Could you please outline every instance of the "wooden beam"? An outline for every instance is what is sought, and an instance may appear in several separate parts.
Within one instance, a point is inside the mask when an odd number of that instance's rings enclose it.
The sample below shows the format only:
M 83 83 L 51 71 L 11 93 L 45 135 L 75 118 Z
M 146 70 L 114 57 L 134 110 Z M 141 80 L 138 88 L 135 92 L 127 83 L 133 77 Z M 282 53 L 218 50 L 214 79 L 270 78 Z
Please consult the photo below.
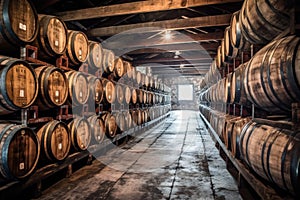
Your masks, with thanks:
M 182 63 L 172 64 L 173 65 L 167 64 L 168 65 L 164 64 L 157 64 L 153 63 L 155 64 L 147 65 L 147 67 L 151 67 L 153 70 L 154 68 L 163 69 L 170 68 L 179 67 L 183 64 Z M 184 64 L 185 67 L 189 67 L 200 68 L 209 69 L 211 64 L 212 63 L 196 63 L 190 64 L 192 63 L 188 63 Z
M 202 50 L 195 50 L 181 49 L 175 50 L 177 49 L 169 50 L 160 49 L 152 48 L 144 48 L 146 49 L 141 49 L 133 51 L 127 54 L 129 55 L 146 54 L 155 54 L 169 52 L 174 52 L 178 51 L 182 52 L 187 51 L 192 52 L 203 53 L 207 52 L 210 55 L 216 55 L 216 52 L 212 50 L 208 50 L 208 51 L 204 49 Z
M 105 6 L 90 8 L 56 13 L 62 20 L 67 21 L 81 20 L 88 19 L 106 17 L 132 14 L 152 12 L 169 10 L 186 8 L 202 6 L 221 4 L 230 3 L 240 2 L 243 0 L 183 0 L 171 0 L 173 1 L 159 0 L 154 1 L 152 0 L 142 1 L 128 3 L 120 4 Z
M 208 63 L 212 62 L 212 58 L 206 57 L 192 57 L 188 58 L 157 58 L 149 59 L 137 60 L 132 63 L 136 66 L 137 65 L 152 63 L 161 63 L 180 62 L 185 62 L 193 64 L 194 63 L 199 63 L 203 62 L 204 63 Z
M 127 31 L 126 35 L 127 34 L 137 33 L 152 32 L 156 32 L 160 30 L 162 31 L 166 29 L 169 30 L 178 30 L 192 28 L 197 27 L 201 27 L 224 26 L 228 26 L 231 18 L 231 14 L 224 14 L 222 15 L 208 16 L 192 18 L 184 19 L 165 20 L 165 21 L 150 22 L 134 24 L 114 26 L 91 29 L 86 34 L 90 37 L 112 36 Z
M 173 51 L 171 52 L 178 51 L 201 51 L 205 50 L 210 51 L 216 51 L 219 45 L 218 43 L 205 43 L 201 44 L 195 43 L 188 43 L 186 44 L 179 44 L 161 45 L 157 45 L 153 44 L 150 46 L 143 47 L 137 48 L 126 48 L 122 49 L 116 48 L 117 49 L 112 49 L 115 53 L 115 54 L 119 56 L 121 55 L 130 54 L 133 52 L 135 52 L 140 53 L 144 51 L 144 52 L 148 51 L 145 49 L 155 49 L 163 51 Z
M 174 36 L 169 40 L 164 39 L 163 34 L 159 34 L 155 37 L 151 38 L 148 37 L 148 34 L 125 34 L 117 38 L 110 40 L 109 38 L 105 43 L 105 41 L 101 44 L 106 48 L 110 49 L 123 48 L 136 48 L 148 46 L 155 44 L 156 45 L 182 44 L 187 43 L 207 42 L 210 41 L 222 40 L 224 37 L 224 32 L 220 31 L 217 32 L 216 32 L 205 34 L 196 34 L 198 35 L 190 34 L 186 34 L 178 32 L 174 32 Z

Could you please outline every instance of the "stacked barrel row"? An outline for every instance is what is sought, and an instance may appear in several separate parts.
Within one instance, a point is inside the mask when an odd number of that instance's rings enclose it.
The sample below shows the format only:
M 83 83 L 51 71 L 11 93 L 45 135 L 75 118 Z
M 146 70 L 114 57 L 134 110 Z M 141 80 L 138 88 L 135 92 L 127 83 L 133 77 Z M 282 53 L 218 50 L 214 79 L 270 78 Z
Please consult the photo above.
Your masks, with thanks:
M 292 11 L 294 4 L 294 0 L 286 0 L 272 1 L 268 0 L 264 1 L 246 0 L 243 4 L 242 8 L 238 11 L 233 14 L 231 19 L 230 26 L 226 28 L 224 34 L 224 38 L 219 46 L 216 58 L 217 67 L 220 69 L 225 66 L 226 63 L 232 63 L 232 60 L 237 57 L 239 51 L 250 51 L 250 45 L 265 45 L 267 44 L 290 27 Z
M 170 110 L 169 101 L 169 88 L 159 81 L 138 71 L 128 62 L 114 55 L 112 51 L 102 48 L 101 44 L 95 41 L 88 40 L 87 36 L 81 31 L 68 30 L 64 22 L 57 17 L 45 15 L 37 15 L 35 9 L 30 1 L 5 0 L 0 2 L 1 18 L 0 42 L 1 46 L 0 53 L 6 56 L 0 56 L 0 115 L 6 119 L 15 118 L 13 114 L 22 109 L 28 110 L 31 106 L 38 107 L 40 116 L 57 118 L 59 109 L 66 105 L 70 108 L 68 114 L 73 116 L 69 119 L 48 121 L 28 126 L 12 124 L 0 124 L 0 152 L 1 156 L 0 175 L 6 179 L 21 179 L 31 175 L 38 163 L 51 163 L 64 160 L 71 153 L 85 150 L 92 144 L 100 145 L 106 137 L 111 139 L 129 129 L 144 124 L 165 114 Z M 28 44 L 37 48 L 37 58 L 45 64 L 29 63 L 18 58 L 20 50 L 22 59 L 25 52 L 23 47 Z M 65 68 L 57 68 L 63 63 L 58 63 L 66 57 L 68 62 L 64 63 Z M 82 112 L 84 105 L 88 105 L 88 115 Z M 95 110 L 101 103 L 106 110 Z
M 289 36 L 274 41 L 270 43 L 257 52 L 249 61 L 239 66 L 234 72 L 227 74 L 227 77 L 223 78 L 200 95 L 200 100 L 205 101 L 221 103 L 235 103 L 243 105 L 249 105 L 249 102 L 261 109 L 273 114 L 286 113 L 291 113 L 291 104 L 300 102 L 300 70 L 298 70 L 298 62 L 297 58 L 300 51 L 299 46 L 300 42 L 300 38 L 295 36 Z
M 265 124 L 254 122 L 249 117 L 244 118 L 227 114 L 213 110 L 205 106 L 200 106 L 200 110 L 209 123 L 235 159 L 241 160 L 252 169 L 253 169 L 255 173 L 271 183 L 289 192 L 294 195 L 299 196 L 300 178 L 299 180 L 300 144 L 300 131 L 293 131 L 286 129 L 278 128 Z

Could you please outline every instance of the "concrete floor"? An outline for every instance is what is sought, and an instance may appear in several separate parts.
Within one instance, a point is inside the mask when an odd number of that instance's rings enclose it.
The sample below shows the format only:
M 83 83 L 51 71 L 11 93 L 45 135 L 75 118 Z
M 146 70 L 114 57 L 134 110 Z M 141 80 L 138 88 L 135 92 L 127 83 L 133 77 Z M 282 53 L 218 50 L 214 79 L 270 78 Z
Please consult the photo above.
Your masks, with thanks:
M 198 113 L 193 111 L 172 111 L 170 117 L 157 126 L 137 136 L 125 145 L 113 149 L 106 154 L 94 160 L 92 165 L 84 167 L 72 174 L 70 178 L 66 178 L 47 189 L 43 191 L 43 195 L 39 199 L 72 199 L 76 200 L 85 199 L 118 199 L 122 200 L 173 199 L 241 199 L 235 181 L 226 169 L 225 163 L 220 156 Z

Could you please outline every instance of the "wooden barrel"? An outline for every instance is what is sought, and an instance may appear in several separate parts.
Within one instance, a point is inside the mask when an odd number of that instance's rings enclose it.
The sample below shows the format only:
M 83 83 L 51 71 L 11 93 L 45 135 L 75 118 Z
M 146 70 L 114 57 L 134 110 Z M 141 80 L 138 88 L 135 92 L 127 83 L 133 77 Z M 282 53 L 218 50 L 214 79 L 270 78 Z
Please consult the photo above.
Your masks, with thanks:
M 143 104 L 144 102 L 144 91 L 140 89 L 137 89 L 136 91 L 137 93 L 138 103 Z
M 37 105 L 38 105 L 40 110 L 53 108 L 54 107 L 63 105 L 66 101 L 68 96 L 68 81 L 65 74 L 64 74 L 62 70 L 56 67 L 41 66 L 41 67 L 36 68 L 35 71 L 37 75 L 39 88 L 39 98 L 36 99 Z
M 147 100 L 149 105 L 153 105 L 153 92 L 148 92 Z
M 87 62 L 89 69 L 94 70 L 100 70 L 102 73 L 102 68 L 103 52 L 102 45 L 99 43 L 98 42 L 89 40 L 88 43 L 89 53 L 87 58 Z
M 86 77 L 82 72 L 74 71 L 69 71 L 65 73 L 65 74 L 68 80 L 69 87 L 68 88 L 69 93 L 68 100 L 68 104 L 76 106 L 86 104 L 88 100 L 89 94 L 89 88 L 88 81 Z
M 143 93 L 143 100 L 144 104 L 148 104 L 148 93 L 149 92 L 145 91 Z
M 64 22 L 59 18 L 55 16 L 45 15 L 39 15 L 39 28 L 38 35 L 33 44 L 40 48 L 39 49 L 38 54 L 38 58 L 41 60 L 45 59 L 48 60 L 62 55 L 65 53 L 67 46 L 68 35 L 68 31 L 66 26 Z
M 76 66 L 81 65 L 82 63 L 86 61 L 89 54 L 89 44 L 87 36 L 84 33 L 80 31 L 70 30 L 68 30 L 68 38 L 66 55 L 67 55 L 70 67 L 71 66 Z
M 125 95 L 125 102 L 127 105 L 130 104 L 131 100 L 132 92 L 129 86 L 125 86 L 124 97 Z
M 136 109 L 132 110 L 130 110 L 130 112 L 132 120 L 132 126 L 134 127 L 138 126 L 138 113 Z
M 0 113 L 5 114 L 21 109 L 27 108 L 33 104 L 38 94 L 38 83 L 35 72 L 29 64 L 25 61 L 13 58 L 6 57 L 4 56 L 0 56 L 0 66 L 1 64 L 0 73 Z
M 133 123 L 131 115 L 129 111 L 124 111 L 124 115 L 126 124 L 126 130 L 130 130 L 128 129 L 132 128 L 132 123 Z
M 105 132 L 106 136 L 110 138 L 114 138 L 116 136 L 117 130 L 117 125 L 115 116 L 114 116 L 108 112 L 103 112 L 101 115 L 101 119 L 104 121 L 105 125 Z
M 216 59 L 216 62 L 217 67 L 220 71 L 223 67 L 222 58 L 221 44 L 217 49 L 217 53 L 215 61 Z
M 118 112 L 114 114 L 114 115 L 116 119 L 117 129 L 117 133 L 121 134 L 122 133 L 127 129 L 126 125 L 125 116 L 123 112 Z
M 77 151 L 82 151 L 87 149 L 90 143 L 91 139 L 91 128 L 89 123 L 85 118 L 81 117 L 79 118 L 75 118 L 68 124 L 69 130 L 70 128 L 71 143 L 73 148 Z
M 126 61 L 123 61 L 123 65 L 126 73 L 124 75 L 126 78 L 131 79 L 132 79 L 132 74 L 133 76 L 132 69 L 133 67 L 130 62 Z
M 6 53 L 10 51 L 14 51 L 18 52 L 18 47 L 23 46 L 35 40 L 38 30 L 38 18 L 37 13 L 34 6 L 31 1 L 25 0 L 21 1 L 17 0 L 4 0 L 0 2 L 1 15 L 0 13 L 0 43 L 2 51 Z
M 136 82 L 136 72 L 137 74 L 136 69 L 135 67 L 132 67 L 131 73 L 132 77 L 131 78 L 134 83 Z
M 245 124 L 249 122 L 251 120 L 248 116 L 247 118 L 239 118 L 233 122 L 232 129 L 229 135 L 229 132 L 228 135 L 228 143 L 230 143 L 231 149 L 232 154 L 235 158 L 240 159 L 240 151 L 239 147 L 240 141 L 240 135 L 243 128 Z
M 29 128 L 22 125 L 6 124 L 0 124 L 0 152 L 1 156 L 0 167 L 0 175 L 6 179 L 10 179 L 11 180 L 16 179 L 20 179 L 28 177 L 34 170 L 37 164 L 39 158 L 40 152 L 40 144 L 38 139 L 34 132 Z
M 136 74 L 136 81 L 138 85 L 141 85 L 142 81 L 142 73 L 139 71 L 137 71 Z
M 248 41 L 246 40 L 241 32 L 241 26 L 239 21 L 239 17 L 240 11 L 236 11 L 238 12 L 233 13 L 231 18 L 229 35 L 232 46 L 240 50 L 248 50 L 250 46 Z
M 284 129 L 281 129 L 262 124 L 259 124 L 251 121 L 244 126 L 240 138 L 240 148 L 241 156 L 251 169 L 255 171 L 261 177 L 273 183 L 279 187 L 299 195 L 300 181 L 299 175 L 300 151 L 300 132 L 295 132 Z
M 91 75 L 88 76 L 89 92 L 89 99 L 96 103 L 96 104 L 100 104 L 102 102 L 103 96 L 104 91 L 103 86 L 101 79 L 95 76 Z
M 107 79 L 103 78 L 102 81 L 103 86 L 104 90 L 102 91 L 104 91 L 103 102 L 107 104 L 110 104 L 115 102 L 116 98 L 116 92 L 114 83 L 110 81 Z
M 284 1 L 273 1 L 269 0 L 261 1 L 246 0 L 243 4 L 239 17 L 239 21 L 241 29 L 241 32 L 248 41 L 253 44 L 266 44 L 277 36 L 285 30 L 290 26 L 290 16 L 291 10 L 294 4 L 292 0 Z
M 103 67 L 103 71 L 108 74 L 112 73 L 114 71 L 115 65 L 115 55 L 113 51 L 107 49 L 103 49 L 103 61 L 102 65 Z
M 116 89 L 116 97 L 117 101 L 119 104 L 123 104 L 124 100 L 124 89 L 123 85 L 118 84 L 117 83 L 115 87 Z
M 300 70 L 296 70 L 299 63 L 297 57 L 299 49 L 300 38 L 294 36 L 290 36 L 274 41 L 267 45 L 255 54 L 248 63 L 248 64 L 245 70 L 245 76 L 244 81 L 245 91 L 248 99 L 258 107 L 267 111 L 274 113 L 290 112 L 292 102 L 300 102 Z
M 231 59 L 236 58 L 238 54 L 238 49 L 236 47 L 232 46 L 232 44 L 230 40 L 231 39 L 230 36 L 230 27 L 227 27 L 224 32 L 224 55 L 230 58 Z
M 91 116 L 87 119 L 91 128 L 91 133 L 92 137 L 91 141 L 97 144 L 98 144 L 102 143 L 105 137 L 105 126 L 104 122 L 101 118 L 101 117 L 97 115 L 92 115 L 94 116 Z
M 115 79 L 117 80 L 119 79 L 126 73 L 125 70 L 123 63 L 123 60 L 119 57 L 117 58 L 116 58 L 114 63 L 115 65 L 113 73 Z
M 132 87 L 131 100 L 133 104 L 136 104 L 138 101 L 137 89 L 133 88 Z
M 42 160 L 46 160 L 55 162 L 63 160 L 68 156 L 71 144 L 69 128 L 68 127 L 64 122 L 53 120 L 44 125 L 38 130 L 37 135 L 39 139 L 41 146 L 41 156 L 43 156 Z
M 143 113 L 141 109 L 138 109 L 136 110 L 137 114 L 137 125 L 139 126 L 143 124 L 144 123 L 143 118 Z
M 226 55 L 225 48 L 225 39 L 222 39 L 221 44 L 221 55 L 222 53 L 221 57 L 221 60 L 224 66 L 225 66 L 226 63 L 232 63 L 232 59 L 228 56 Z
M 149 88 L 150 84 L 150 76 L 146 75 L 145 74 L 144 84 L 146 88 Z
M 244 81 L 245 70 L 247 65 L 247 61 L 246 63 L 242 64 L 237 68 L 235 70 L 232 75 L 231 81 L 230 94 L 231 95 L 230 99 L 230 103 L 236 103 L 241 105 L 245 105 L 245 106 L 249 105 L 249 101 L 247 100 L 247 96 L 246 96 L 244 84 L 243 79 Z
M 206 86 L 210 87 L 212 85 L 216 83 L 220 80 L 221 80 L 221 75 L 216 63 L 216 60 L 214 60 L 211 65 L 209 70 L 205 75 L 204 79 Z

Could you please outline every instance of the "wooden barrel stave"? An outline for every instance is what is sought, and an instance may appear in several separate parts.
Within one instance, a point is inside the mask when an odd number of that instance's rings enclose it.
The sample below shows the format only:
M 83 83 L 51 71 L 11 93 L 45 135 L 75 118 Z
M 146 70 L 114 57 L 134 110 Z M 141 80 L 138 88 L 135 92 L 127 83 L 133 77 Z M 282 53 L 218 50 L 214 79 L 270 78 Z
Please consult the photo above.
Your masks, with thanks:
M 39 98 L 36 99 L 36 102 L 39 107 L 40 110 L 44 110 L 52 108 L 63 105 L 66 101 L 68 96 L 68 83 L 67 78 L 63 71 L 58 68 L 54 67 L 42 66 L 41 67 L 35 68 L 35 73 L 36 71 L 38 81 L 39 89 Z
M 115 55 L 113 51 L 107 49 L 103 49 L 103 64 L 102 62 L 103 67 L 103 71 L 107 74 L 109 74 L 113 72 L 115 67 Z
M 116 97 L 117 101 L 120 105 L 123 104 L 125 96 L 124 93 L 124 89 L 123 85 L 119 84 L 116 84 L 115 89 L 116 87 Z
M 94 70 L 100 70 L 100 73 L 102 73 L 102 69 L 103 53 L 102 45 L 100 43 L 93 41 L 89 40 L 88 44 L 89 52 L 87 59 L 87 62 L 89 69 Z
M 68 80 L 69 87 L 68 88 L 69 94 L 67 104 L 76 106 L 86 104 L 88 100 L 89 94 L 88 81 L 86 75 L 81 72 L 73 71 L 69 71 L 65 73 L 65 74 Z
M 35 72 L 31 66 L 25 61 L 13 58 L 6 57 L 4 56 L 0 56 L 0 64 L 4 67 L 1 67 L 0 72 L 0 81 L 2 82 L 0 85 L 0 108 L 1 114 L 5 114 L 10 113 L 17 110 L 27 108 L 33 104 L 38 94 L 38 83 Z M 18 76 L 18 79 L 14 78 Z
M 110 138 L 114 138 L 116 136 L 117 128 L 116 119 L 113 115 L 108 112 L 103 112 L 101 115 L 101 119 L 104 121 L 105 125 L 105 132 L 106 136 Z
M 98 144 L 102 143 L 105 137 L 105 126 L 104 122 L 101 118 L 101 117 L 97 115 L 93 115 L 87 119 L 90 125 L 91 129 L 92 141 L 97 144 Z
M 257 174 L 281 188 L 289 191 L 294 194 L 299 194 L 298 189 L 300 185 L 299 176 L 299 164 L 300 157 L 299 153 L 300 145 L 300 132 L 294 132 L 284 129 L 280 129 L 266 125 L 253 122 L 250 122 L 242 129 L 240 147 L 242 157 L 246 162 Z
M 35 8 L 31 1 L 23 0 L 25 1 L 11 0 L 4 0 L 0 2 L 0 22 L 1 20 L 0 40 L 1 48 L 3 52 L 11 54 L 18 53 L 19 51 L 18 47 L 25 45 L 35 40 L 38 32 L 38 16 Z M 24 13 L 21 16 L 20 13 Z
M 103 78 L 102 81 L 104 94 L 103 99 L 103 103 L 107 104 L 111 104 L 115 102 L 116 98 L 116 88 L 113 82 L 112 82 L 107 79 Z
M 33 172 L 38 162 L 40 154 L 40 144 L 38 139 L 34 132 L 29 128 L 22 125 L 8 124 L 0 124 L 0 151 L 1 155 L 0 170 L 0 174 L 3 178 L 11 180 L 27 178 Z
M 59 18 L 55 16 L 45 15 L 39 15 L 39 28 L 38 35 L 36 39 L 33 44 L 39 47 L 38 56 L 39 59 L 41 60 L 45 59 L 46 60 L 52 59 L 59 56 L 63 55 L 65 53 L 67 46 L 68 35 L 68 31 L 66 26 L 64 22 Z
M 50 161 L 59 161 L 63 160 L 68 156 L 70 148 L 71 142 L 70 138 L 70 134 L 68 126 L 63 122 L 53 120 L 44 125 L 38 130 L 37 135 L 41 144 L 41 148 L 44 158 L 42 158 L 42 159 Z
M 89 123 L 85 118 L 81 117 L 79 118 L 75 118 L 68 124 L 69 130 L 70 128 L 71 141 L 72 147 L 77 151 L 82 151 L 87 149 L 90 143 L 91 139 L 91 128 Z
M 115 64 L 113 74 L 115 79 L 117 80 L 121 78 L 126 72 L 125 73 L 125 69 L 124 67 L 122 58 L 119 57 L 115 59 L 114 66 Z
M 82 32 L 81 31 L 69 30 L 68 31 L 68 38 L 66 54 L 69 59 L 68 59 L 70 67 L 71 66 L 78 66 L 82 64 L 82 63 L 86 61 L 89 54 L 89 44 L 87 36 Z
M 99 104 L 101 103 L 103 99 L 103 95 L 104 91 L 103 86 L 101 79 L 96 77 L 97 76 L 90 75 L 88 76 L 89 92 L 89 99 L 96 103 L 94 104 Z

